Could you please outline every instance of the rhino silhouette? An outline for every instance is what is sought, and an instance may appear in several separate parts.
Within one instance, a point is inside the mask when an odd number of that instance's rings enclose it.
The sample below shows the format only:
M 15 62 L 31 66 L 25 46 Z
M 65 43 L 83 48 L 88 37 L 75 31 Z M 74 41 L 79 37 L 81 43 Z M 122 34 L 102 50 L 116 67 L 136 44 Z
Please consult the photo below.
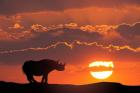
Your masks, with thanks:
M 42 60 L 36 61 L 30 60 L 25 62 L 22 67 L 23 72 L 26 74 L 27 79 L 30 83 L 34 83 L 37 82 L 34 78 L 33 76 L 42 76 L 42 80 L 41 83 L 49 84 L 48 83 L 48 75 L 51 71 L 56 70 L 61 71 L 65 70 L 65 64 L 63 63 L 59 63 L 59 60 L 57 61 L 49 59 L 44 59 Z

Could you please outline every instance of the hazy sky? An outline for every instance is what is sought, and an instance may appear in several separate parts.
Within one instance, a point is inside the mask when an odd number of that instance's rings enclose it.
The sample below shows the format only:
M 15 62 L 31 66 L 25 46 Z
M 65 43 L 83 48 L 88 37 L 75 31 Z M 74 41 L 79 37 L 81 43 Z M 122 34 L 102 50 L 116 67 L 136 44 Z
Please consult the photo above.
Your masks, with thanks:
M 38 60 L 46 58 L 56 59 L 55 60 L 59 59 L 63 62 L 67 63 L 66 71 L 62 72 L 52 72 L 49 77 L 49 83 L 64 83 L 81 84 L 97 82 L 101 81 L 118 82 L 125 84 L 136 85 L 140 85 L 140 34 L 140 0 L 0 0 L 0 80 L 16 82 L 27 82 L 26 78 L 21 69 L 22 64 L 27 60 Z M 88 64 L 97 60 L 111 60 L 114 62 L 115 66 L 113 74 L 111 77 L 105 80 L 97 80 L 92 77 L 89 73 Z

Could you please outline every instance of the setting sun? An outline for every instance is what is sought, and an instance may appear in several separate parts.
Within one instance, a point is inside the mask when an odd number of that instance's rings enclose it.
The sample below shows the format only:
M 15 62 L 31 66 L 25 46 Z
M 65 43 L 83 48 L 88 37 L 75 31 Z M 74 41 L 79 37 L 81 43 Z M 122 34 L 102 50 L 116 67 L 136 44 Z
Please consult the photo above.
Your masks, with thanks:
M 113 71 L 114 65 L 112 61 L 95 61 L 89 64 L 89 68 L 92 68 L 92 72 L 91 70 L 90 73 L 94 78 L 99 79 L 106 79 L 112 75 Z

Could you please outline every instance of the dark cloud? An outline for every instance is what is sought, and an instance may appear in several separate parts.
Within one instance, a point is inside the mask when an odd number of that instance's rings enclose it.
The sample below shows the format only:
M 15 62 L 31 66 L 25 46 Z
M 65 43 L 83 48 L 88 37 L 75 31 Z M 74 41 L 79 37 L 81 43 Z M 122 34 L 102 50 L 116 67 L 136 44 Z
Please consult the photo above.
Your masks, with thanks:
M 21 29 L 19 33 L 18 31 L 16 32 L 8 32 L 12 34 L 11 35 L 14 33 L 15 34 L 14 38 L 19 37 L 19 39 L 13 39 L 13 41 L 9 40 L 1 40 L 0 42 L 4 42 L 0 44 L 1 48 L 4 50 L 10 49 L 11 48 L 8 48 L 13 46 L 12 50 L 14 47 L 15 49 L 19 48 L 23 48 L 34 47 L 42 46 L 42 47 L 53 42 L 64 41 L 71 42 L 75 40 L 86 41 L 100 41 L 102 39 L 102 35 L 97 32 L 92 32 L 92 33 L 84 31 L 80 30 L 82 29 L 76 29 L 65 28 L 61 28 L 57 29 L 51 30 L 46 31 L 42 29 L 37 30 L 29 29 L 29 35 L 24 34 L 25 30 L 24 32 L 25 28 L 23 31 Z M 20 34 L 24 37 L 20 37 L 16 35 L 20 35 Z
M 135 47 L 139 47 L 140 45 L 140 41 L 139 43 L 140 39 L 140 23 L 139 22 L 132 25 L 126 24 L 124 24 L 120 25 L 116 30 L 118 31 L 124 40 L 123 40 L 127 46 L 128 45 Z
M 117 30 L 120 34 L 126 37 L 136 36 L 140 36 L 140 31 L 139 33 L 140 27 L 140 23 L 136 23 L 132 25 L 127 24 L 123 24 L 118 27 Z
M 27 0 L 29 1 L 25 0 L 0 0 L 0 14 L 3 15 L 8 15 L 27 12 L 37 12 L 49 10 L 54 11 L 62 11 L 66 9 L 77 8 L 81 8 L 94 6 L 101 7 L 114 7 L 124 5 L 139 5 L 140 3 L 140 1 L 138 0 L 114 0 L 116 1 L 112 0 Z

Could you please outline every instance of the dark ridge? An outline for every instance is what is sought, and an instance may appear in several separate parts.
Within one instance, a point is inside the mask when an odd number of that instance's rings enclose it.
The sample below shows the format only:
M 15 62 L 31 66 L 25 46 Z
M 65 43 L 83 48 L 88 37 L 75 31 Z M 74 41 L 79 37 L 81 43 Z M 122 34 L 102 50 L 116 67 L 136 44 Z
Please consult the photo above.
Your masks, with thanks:
M 22 84 L 9 82 L 0 81 L 0 93 L 140 93 L 140 86 L 129 86 L 123 85 L 119 83 L 107 82 L 103 82 L 91 84 L 83 85 L 70 85 L 54 84 L 49 84 L 47 85 L 39 83 L 26 84 Z

